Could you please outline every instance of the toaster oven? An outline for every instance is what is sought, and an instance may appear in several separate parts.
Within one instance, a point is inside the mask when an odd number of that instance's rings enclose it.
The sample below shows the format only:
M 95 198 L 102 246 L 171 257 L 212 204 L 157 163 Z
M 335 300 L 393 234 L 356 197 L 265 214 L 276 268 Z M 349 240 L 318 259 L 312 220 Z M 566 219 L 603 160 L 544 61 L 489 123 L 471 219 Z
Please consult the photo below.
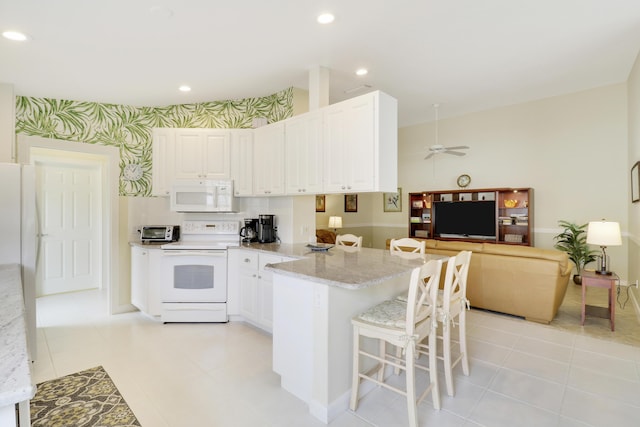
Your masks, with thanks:
M 162 243 L 167 242 L 174 242 L 179 240 L 180 234 L 180 226 L 174 225 L 151 225 L 147 226 L 143 226 L 140 230 L 140 238 L 141 242 L 145 243 L 158 242 Z

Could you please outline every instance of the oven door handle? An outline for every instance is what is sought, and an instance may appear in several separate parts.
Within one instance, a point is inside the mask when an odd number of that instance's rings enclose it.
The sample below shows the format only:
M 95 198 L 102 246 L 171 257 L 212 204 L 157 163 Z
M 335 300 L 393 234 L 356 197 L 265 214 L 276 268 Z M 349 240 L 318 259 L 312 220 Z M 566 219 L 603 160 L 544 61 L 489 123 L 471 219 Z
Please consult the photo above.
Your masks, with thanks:
M 205 251 L 207 250 L 200 251 L 178 250 L 163 250 L 163 255 L 174 256 L 196 256 L 219 257 L 226 257 L 226 251 Z

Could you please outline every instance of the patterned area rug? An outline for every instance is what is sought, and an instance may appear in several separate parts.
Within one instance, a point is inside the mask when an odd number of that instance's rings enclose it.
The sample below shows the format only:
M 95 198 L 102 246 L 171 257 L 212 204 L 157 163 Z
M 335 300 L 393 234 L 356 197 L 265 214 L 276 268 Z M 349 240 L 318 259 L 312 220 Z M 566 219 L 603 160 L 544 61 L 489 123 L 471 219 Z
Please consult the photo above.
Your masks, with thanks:
M 102 366 L 90 369 L 38 384 L 36 394 L 30 403 L 32 427 L 126 427 L 141 426 L 135 416 Z

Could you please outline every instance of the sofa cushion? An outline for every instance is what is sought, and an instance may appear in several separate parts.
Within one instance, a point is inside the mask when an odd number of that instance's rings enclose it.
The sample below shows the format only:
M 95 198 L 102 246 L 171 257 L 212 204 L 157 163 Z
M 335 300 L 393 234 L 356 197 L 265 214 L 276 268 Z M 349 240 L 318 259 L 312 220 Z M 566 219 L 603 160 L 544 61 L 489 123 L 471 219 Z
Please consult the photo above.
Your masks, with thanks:
M 328 230 L 316 229 L 316 239 L 317 243 L 324 243 L 335 244 L 336 236 L 336 234 L 332 231 Z
M 436 242 L 435 249 L 444 250 L 448 250 L 458 252 L 466 250 L 474 252 L 479 252 L 483 251 L 484 244 L 480 243 L 460 241 L 453 241 L 433 240 Z
M 568 258 L 566 253 L 556 250 L 522 246 L 494 244 L 483 244 L 482 252 L 487 254 L 511 256 L 526 258 L 535 258 L 558 262 L 561 270 L 564 271 L 568 265 Z

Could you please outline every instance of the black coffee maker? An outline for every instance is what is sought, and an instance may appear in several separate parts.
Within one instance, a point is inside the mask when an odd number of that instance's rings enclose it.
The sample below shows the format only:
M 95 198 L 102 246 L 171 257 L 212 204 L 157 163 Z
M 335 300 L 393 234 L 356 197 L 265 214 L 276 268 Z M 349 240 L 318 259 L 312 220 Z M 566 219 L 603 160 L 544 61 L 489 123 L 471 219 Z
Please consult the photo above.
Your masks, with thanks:
M 240 230 L 240 236 L 243 243 L 249 243 L 258 241 L 258 219 L 252 218 L 244 218 L 244 226 Z
M 263 243 L 268 243 L 275 242 L 277 237 L 276 235 L 275 220 L 275 215 L 259 215 L 258 222 L 257 234 L 258 242 Z

